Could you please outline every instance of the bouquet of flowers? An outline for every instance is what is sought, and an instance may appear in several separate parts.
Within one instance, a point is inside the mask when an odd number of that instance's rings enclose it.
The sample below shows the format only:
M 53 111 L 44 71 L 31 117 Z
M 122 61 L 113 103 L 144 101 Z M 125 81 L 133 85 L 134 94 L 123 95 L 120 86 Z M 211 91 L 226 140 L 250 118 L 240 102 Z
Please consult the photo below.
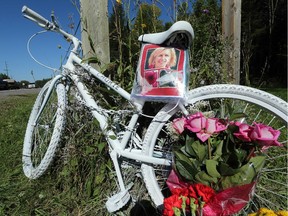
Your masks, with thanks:
M 187 215 L 202 215 L 206 216 L 223 215 L 230 215 L 239 212 L 248 202 L 254 190 L 257 178 L 262 167 L 264 166 L 265 156 L 264 152 L 271 146 L 283 146 L 277 141 L 281 131 L 275 130 L 271 127 L 255 122 L 251 125 L 237 121 L 210 117 L 199 112 L 187 116 L 175 119 L 167 126 L 177 139 L 178 146 L 174 146 L 174 155 L 173 168 L 166 182 L 170 190 L 172 195 L 164 199 L 164 208 L 163 215 L 174 216 Z

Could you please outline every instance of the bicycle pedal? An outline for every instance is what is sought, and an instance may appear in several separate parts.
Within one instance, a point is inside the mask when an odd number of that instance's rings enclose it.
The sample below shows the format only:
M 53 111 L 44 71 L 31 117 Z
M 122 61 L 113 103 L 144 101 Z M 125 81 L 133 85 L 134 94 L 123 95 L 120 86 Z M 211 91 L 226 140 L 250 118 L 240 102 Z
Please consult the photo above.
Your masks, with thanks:
M 131 197 L 128 191 L 128 189 L 124 191 L 122 191 L 116 194 L 111 197 L 109 197 L 106 203 L 106 207 L 109 212 L 114 212 L 120 209 L 126 205 L 129 201 Z

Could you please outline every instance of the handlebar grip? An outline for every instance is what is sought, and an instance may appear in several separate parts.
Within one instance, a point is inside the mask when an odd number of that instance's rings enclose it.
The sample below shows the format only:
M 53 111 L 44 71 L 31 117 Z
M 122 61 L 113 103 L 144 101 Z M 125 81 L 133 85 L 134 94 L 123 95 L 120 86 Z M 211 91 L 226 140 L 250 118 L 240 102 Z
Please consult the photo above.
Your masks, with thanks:
M 23 6 L 22 9 L 22 13 L 25 15 L 23 16 L 35 22 L 42 27 L 46 28 L 48 27 L 50 22 L 46 19 L 40 15 L 36 12 L 26 6 Z

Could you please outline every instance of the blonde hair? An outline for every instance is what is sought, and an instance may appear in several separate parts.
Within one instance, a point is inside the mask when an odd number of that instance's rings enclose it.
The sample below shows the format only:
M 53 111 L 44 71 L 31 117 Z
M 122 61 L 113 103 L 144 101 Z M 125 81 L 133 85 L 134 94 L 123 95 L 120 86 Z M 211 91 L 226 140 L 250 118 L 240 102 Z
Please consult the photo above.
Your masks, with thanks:
M 155 57 L 159 55 L 159 54 L 165 50 L 169 50 L 170 52 L 171 58 L 170 56 L 170 61 L 168 66 L 170 67 L 174 67 L 175 66 L 177 61 L 175 49 L 174 48 L 170 48 L 161 47 L 157 48 L 151 53 L 151 54 L 149 58 L 149 62 L 148 60 L 149 66 L 153 65 L 154 60 L 155 62 Z

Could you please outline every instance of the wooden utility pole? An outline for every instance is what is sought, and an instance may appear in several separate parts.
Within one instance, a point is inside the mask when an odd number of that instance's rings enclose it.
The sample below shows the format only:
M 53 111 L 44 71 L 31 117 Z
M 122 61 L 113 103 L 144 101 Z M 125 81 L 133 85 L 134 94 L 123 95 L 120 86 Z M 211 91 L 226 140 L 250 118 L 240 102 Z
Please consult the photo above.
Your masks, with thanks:
M 7 62 L 5 60 L 5 67 L 4 71 L 6 72 L 7 78 L 9 78 L 9 71 Z
M 230 79 L 230 82 L 237 84 L 241 83 L 240 82 L 240 53 L 241 31 L 241 0 L 222 0 L 222 33 L 225 39 L 227 39 L 232 42 L 232 48 L 230 53 L 226 53 L 224 57 L 225 59 L 226 64 L 224 66 Z
M 82 28 L 81 34 L 82 40 L 82 44 L 84 55 L 84 59 L 91 57 L 97 57 L 101 64 L 95 65 L 91 65 L 99 70 L 101 66 L 110 63 L 109 40 L 109 34 L 108 11 L 108 0 L 80 0 L 81 6 L 81 24 Z

